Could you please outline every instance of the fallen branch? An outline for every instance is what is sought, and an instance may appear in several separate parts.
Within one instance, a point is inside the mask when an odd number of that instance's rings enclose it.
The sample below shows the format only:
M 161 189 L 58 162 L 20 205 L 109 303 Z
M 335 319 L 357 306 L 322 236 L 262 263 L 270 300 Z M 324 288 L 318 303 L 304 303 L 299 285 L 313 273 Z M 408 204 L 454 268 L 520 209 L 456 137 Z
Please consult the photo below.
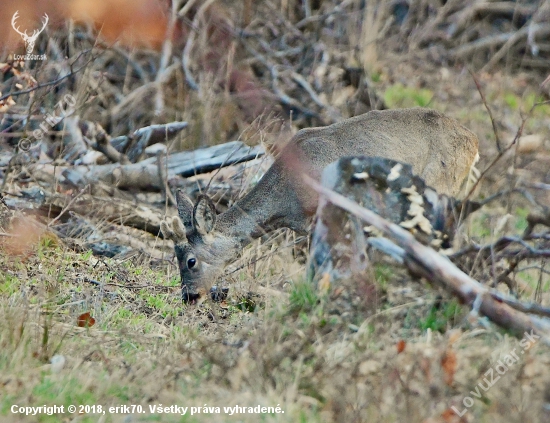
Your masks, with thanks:
M 514 45 L 523 39 L 527 40 L 529 29 L 528 25 L 526 25 L 518 31 L 513 34 L 504 44 L 491 58 L 487 64 L 480 70 L 483 72 L 490 72 L 498 62 L 506 56 Z
M 449 51 L 450 56 L 456 59 L 465 60 L 475 53 L 483 50 L 496 48 L 504 44 L 514 37 L 515 40 L 517 36 L 517 32 L 509 32 L 500 34 L 492 35 L 478 39 L 474 41 L 460 46 Z M 527 36 L 527 29 L 526 27 L 520 35 Z
M 536 11 L 536 8 L 530 5 L 522 5 L 517 2 L 507 1 L 503 1 L 494 3 L 486 2 L 474 3 L 464 8 L 455 14 L 456 18 L 456 23 L 448 35 L 456 36 L 462 32 L 465 29 L 471 26 L 475 19 L 483 19 L 490 15 L 504 17 L 511 20 L 515 17 L 519 17 L 526 19 Z
M 122 189 L 128 188 L 144 190 L 152 190 L 161 191 L 164 186 L 163 176 L 169 179 L 179 175 L 186 177 L 209 172 L 213 170 L 251 160 L 264 155 L 266 151 L 260 146 L 250 147 L 239 141 L 233 141 L 228 143 L 191 151 L 186 151 L 172 154 L 160 161 L 160 164 L 167 175 L 159 175 L 159 159 L 154 157 L 135 163 L 125 165 L 120 163 L 101 165 L 86 165 L 67 167 L 59 166 L 55 167 L 50 164 L 36 164 L 29 167 L 32 173 L 43 171 L 51 175 L 57 175 L 61 174 L 63 178 L 78 186 L 100 182 L 110 184 Z
M 162 143 L 175 136 L 188 126 L 188 122 L 170 122 L 172 123 L 151 125 L 138 129 L 131 134 L 126 136 L 120 136 L 111 140 L 112 146 L 119 152 L 126 152 L 131 162 L 136 162 L 146 147 L 156 143 Z
M 86 185 L 76 196 L 75 196 L 71 199 L 70 200 L 68 204 L 64 206 L 60 213 L 51 221 L 48 223 L 47 227 L 53 226 L 70 208 L 79 197 L 81 197 L 88 188 Z
M 545 212 L 539 212 L 541 213 L 534 212 L 530 213 L 527 217 L 528 227 L 526 228 L 524 236 L 526 235 L 530 235 L 537 224 L 541 224 L 550 228 L 550 210 L 546 210 Z
M 50 229 L 72 248 L 78 251 L 86 251 L 91 250 L 97 255 L 111 257 L 139 253 L 152 259 L 164 260 L 173 253 L 173 244 L 169 241 L 160 239 L 127 226 L 107 224 L 103 222 L 97 224 L 86 218 L 73 213 L 71 217 L 67 222 L 59 224 Z
M 23 196 L 11 196 L 5 199 L 8 208 L 18 210 L 39 210 L 41 214 L 53 219 L 45 228 L 51 228 L 65 214 L 76 214 L 82 216 L 92 216 L 98 219 L 143 230 L 157 236 L 160 229 L 160 223 L 164 217 L 160 211 L 139 202 L 108 197 L 100 197 L 83 194 L 87 188 L 83 189 L 73 197 L 66 195 L 49 193 L 36 187 L 38 189 L 28 190 Z
M 484 245 L 470 245 L 463 249 L 451 255 L 450 258 L 454 260 L 462 256 L 469 254 L 473 254 L 484 259 L 493 256 L 495 261 L 503 259 L 515 259 L 516 262 L 521 258 L 549 257 L 550 253 L 550 248 L 538 248 L 534 248 L 526 243 L 530 240 L 540 240 L 545 241 L 550 245 L 550 234 L 535 234 L 527 233 L 522 236 L 524 237 L 504 236 L 492 243 Z M 513 244 L 519 244 L 523 246 L 524 250 L 504 250 L 509 246 Z
M 115 163 L 120 163 L 124 165 L 131 163 L 127 156 L 116 150 L 111 143 L 111 138 L 105 131 L 102 126 L 96 123 L 85 121 L 80 121 L 79 127 L 85 140 L 96 150 L 102 153 L 111 161 Z

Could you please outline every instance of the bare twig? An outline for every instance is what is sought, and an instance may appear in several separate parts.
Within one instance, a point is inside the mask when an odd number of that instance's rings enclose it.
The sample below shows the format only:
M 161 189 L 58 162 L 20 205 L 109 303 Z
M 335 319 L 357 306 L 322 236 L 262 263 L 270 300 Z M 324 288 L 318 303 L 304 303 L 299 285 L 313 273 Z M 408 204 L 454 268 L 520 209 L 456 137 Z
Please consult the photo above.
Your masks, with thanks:
M 469 71 L 473 79 L 484 106 L 487 111 L 490 118 L 494 134 L 496 139 L 495 140 L 498 152 L 500 153 L 502 151 L 502 147 L 495 120 L 491 110 L 486 100 L 484 93 L 478 80 L 474 73 L 471 71 Z
M 172 56 L 172 47 L 173 49 L 172 40 L 174 31 L 178 16 L 177 15 L 177 9 L 179 6 L 179 0 L 172 0 L 170 17 L 166 34 L 163 44 L 159 67 L 155 81 L 157 85 L 155 96 L 155 109 L 154 114 L 157 116 L 161 114 L 164 109 L 164 94 L 162 88 L 163 81 L 166 79 L 163 75 L 168 65 L 169 61 Z
M 517 131 L 515 136 L 512 142 L 501 151 L 490 163 L 481 173 L 479 177 L 465 197 L 464 201 L 468 200 L 475 190 L 480 182 L 489 171 L 504 157 L 505 153 L 512 149 L 517 143 L 523 132 L 526 123 L 532 112 L 538 104 L 534 104 L 526 116 L 522 120 L 521 124 Z
M 493 68 L 505 55 L 509 53 L 514 44 L 515 44 L 525 37 L 526 40 L 528 35 L 529 29 L 529 25 L 526 24 L 524 27 L 514 33 L 504 44 L 491 58 L 487 64 L 481 70 L 489 73 Z
M 157 165 L 160 179 L 163 183 L 161 189 L 166 198 L 173 205 L 171 206 L 177 207 L 177 203 L 168 185 L 167 174 L 167 157 L 165 153 L 163 162 L 162 158 L 162 154 L 157 154 Z
M 206 10 L 215 0 L 206 0 L 200 7 L 196 13 L 192 23 L 190 32 L 183 51 L 182 60 L 182 64 L 187 84 L 188 84 L 191 89 L 195 91 L 199 91 L 199 87 L 189 68 L 190 59 L 190 55 L 196 35 L 196 30 L 199 24 L 199 20 L 202 18 L 203 14 Z
M 89 186 L 85 186 L 77 195 L 72 198 L 69 202 L 55 218 L 49 222 L 47 226 L 48 228 L 54 225 L 71 207 L 74 202 L 89 189 Z

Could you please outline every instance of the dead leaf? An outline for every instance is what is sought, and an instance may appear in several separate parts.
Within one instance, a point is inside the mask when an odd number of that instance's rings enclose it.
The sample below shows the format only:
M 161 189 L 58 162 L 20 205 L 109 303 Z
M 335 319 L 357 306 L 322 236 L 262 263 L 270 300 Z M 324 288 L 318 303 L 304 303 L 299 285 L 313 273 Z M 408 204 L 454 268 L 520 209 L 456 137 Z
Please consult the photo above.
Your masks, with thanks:
M 359 373 L 362 375 L 374 374 L 375 373 L 381 368 L 381 363 L 378 362 L 374 360 L 369 360 L 362 362 L 359 366 Z
M 345 290 L 345 288 L 341 286 L 339 287 L 337 287 L 332 294 L 331 299 L 335 299 L 339 297 Z
M 88 312 L 82 314 L 78 317 L 77 322 L 78 327 L 92 327 L 95 323 L 95 319 L 91 316 L 92 315 Z
M 444 378 L 445 382 L 448 386 L 452 386 L 457 365 L 457 360 L 456 353 L 451 350 L 447 350 L 443 355 L 441 359 L 441 365 L 444 371 Z
M 466 417 L 461 417 L 456 414 L 451 408 L 447 408 L 441 415 L 442 418 L 445 423 L 465 423 L 468 421 L 464 418 Z
M 462 335 L 462 331 L 459 329 L 454 329 L 449 332 L 448 344 L 451 345 L 455 343 Z
M 397 353 L 399 354 L 404 351 L 406 346 L 406 342 L 404 340 L 399 340 L 396 346 L 397 348 Z

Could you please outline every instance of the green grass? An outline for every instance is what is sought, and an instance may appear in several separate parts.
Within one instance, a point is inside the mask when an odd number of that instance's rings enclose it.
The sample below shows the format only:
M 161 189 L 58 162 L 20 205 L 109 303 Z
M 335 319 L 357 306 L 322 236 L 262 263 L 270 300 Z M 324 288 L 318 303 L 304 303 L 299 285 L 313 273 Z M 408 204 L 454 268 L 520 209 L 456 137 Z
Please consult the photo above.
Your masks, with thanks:
M 496 96 L 495 101 L 499 101 L 501 97 L 502 100 L 511 111 L 515 112 L 519 120 L 520 116 L 525 116 L 533 107 L 531 118 L 526 122 L 524 134 L 543 132 L 542 133 L 549 131 L 545 123 L 550 117 L 550 104 L 545 103 L 546 99 L 537 93 L 528 90 L 520 96 L 511 92 L 506 92 L 501 96 Z
M 419 327 L 422 331 L 426 331 L 428 329 L 442 333 L 446 330 L 452 327 L 457 323 L 457 319 L 463 314 L 461 307 L 457 300 L 454 299 L 446 301 L 433 305 L 430 309 L 427 316 L 419 320 Z
M 476 240 L 482 240 L 490 237 L 491 233 L 491 228 L 489 222 L 490 216 L 486 213 L 480 212 L 471 216 L 469 222 L 470 232 L 472 237 L 475 237 Z
M 379 263 L 374 263 L 374 272 L 375 280 L 379 288 L 383 289 L 383 290 L 387 288 L 388 284 L 395 278 L 395 272 L 392 267 L 387 264 Z
M 515 224 L 515 229 L 520 232 L 523 232 L 528 226 L 527 217 L 531 211 L 527 208 L 518 207 L 515 211 L 515 217 L 516 215 Z
M 419 89 L 411 87 L 406 87 L 399 83 L 387 87 L 384 92 L 383 97 L 384 101 L 389 108 L 428 107 L 433 99 L 433 92 L 427 89 Z
M 12 275 L 0 271 L 0 294 L 5 295 L 11 295 L 19 291 L 21 285 L 21 281 L 16 277 Z
M 508 106 L 510 108 L 513 110 L 518 110 L 520 106 L 521 102 L 521 98 L 520 98 L 516 95 L 512 93 L 509 92 L 504 94 L 504 101 Z
M 299 281 L 294 284 L 290 293 L 289 302 L 291 309 L 297 311 L 308 311 L 313 309 L 317 304 L 319 300 L 318 296 L 313 284 L 308 282 L 303 281 Z

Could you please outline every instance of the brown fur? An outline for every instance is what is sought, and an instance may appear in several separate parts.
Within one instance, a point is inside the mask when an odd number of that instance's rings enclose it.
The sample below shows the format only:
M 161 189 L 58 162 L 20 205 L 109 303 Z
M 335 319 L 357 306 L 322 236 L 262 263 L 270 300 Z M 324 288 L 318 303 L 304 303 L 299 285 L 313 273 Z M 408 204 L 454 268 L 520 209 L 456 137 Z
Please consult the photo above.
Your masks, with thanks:
M 374 111 L 342 121 L 327 127 L 300 130 L 285 147 L 261 180 L 249 193 L 223 214 L 216 216 L 212 202 L 205 195 L 199 199 L 192 212 L 189 200 L 178 194 L 179 216 L 185 224 L 186 236 L 176 240 L 176 250 L 182 278 L 182 288 L 189 298 L 195 298 L 199 288 L 208 288 L 223 271 L 224 267 L 236 259 L 242 248 L 253 239 L 273 230 L 284 227 L 306 234 L 309 223 L 309 216 L 314 213 L 317 205 L 317 195 L 302 182 L 301 175 L 305 172 L 318 179 L 324 167 L 341 157 L 362 155 L 383 157 L 411 164 L 414 172 L 423 178 L 427 184 L 441 193 L 456 196 L 475 161 L 478 156 L 478 141 L 476 136 L 456 121 L 434 110 L 417 108 L 409 109 Z M 190 258 L 197 263 L 189 269 Z

